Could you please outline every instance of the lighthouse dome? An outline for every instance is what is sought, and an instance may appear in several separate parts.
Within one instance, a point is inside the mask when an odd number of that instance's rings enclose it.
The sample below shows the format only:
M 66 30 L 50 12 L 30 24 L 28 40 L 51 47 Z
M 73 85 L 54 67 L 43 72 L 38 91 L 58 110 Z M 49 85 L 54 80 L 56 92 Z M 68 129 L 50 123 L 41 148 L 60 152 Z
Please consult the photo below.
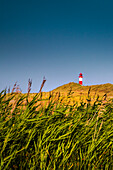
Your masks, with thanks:
M 81 76 L 82 76 L 82 73 L 78 74 Z

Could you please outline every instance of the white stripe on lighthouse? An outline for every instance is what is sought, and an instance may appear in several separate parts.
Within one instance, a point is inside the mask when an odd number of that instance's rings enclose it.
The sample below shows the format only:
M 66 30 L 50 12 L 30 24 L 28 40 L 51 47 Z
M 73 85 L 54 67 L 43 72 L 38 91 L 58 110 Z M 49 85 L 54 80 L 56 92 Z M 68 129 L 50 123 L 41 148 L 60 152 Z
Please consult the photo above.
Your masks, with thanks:
M 82 81 L 82 78 L 79 78 L 79 81 Z

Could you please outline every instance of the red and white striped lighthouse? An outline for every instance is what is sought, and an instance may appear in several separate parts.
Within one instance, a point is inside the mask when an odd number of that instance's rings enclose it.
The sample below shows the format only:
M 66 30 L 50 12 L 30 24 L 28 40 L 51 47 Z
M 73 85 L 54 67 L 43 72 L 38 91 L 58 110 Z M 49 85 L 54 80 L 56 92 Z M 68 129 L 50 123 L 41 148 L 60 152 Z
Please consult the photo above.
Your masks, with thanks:
M 79 76 L 79 84 L 82 85 L 83 83 L 83 79 L 82 81 L 83 77 L 82 73 L 80 73 Z

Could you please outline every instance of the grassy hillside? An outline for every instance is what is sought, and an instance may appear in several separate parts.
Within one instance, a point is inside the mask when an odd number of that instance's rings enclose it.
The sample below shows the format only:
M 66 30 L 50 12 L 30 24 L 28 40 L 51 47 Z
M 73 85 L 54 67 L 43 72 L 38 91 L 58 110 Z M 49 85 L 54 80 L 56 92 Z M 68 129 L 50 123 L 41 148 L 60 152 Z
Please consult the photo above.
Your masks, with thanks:
M 87 102 L 87 99 L 90 99 L 92 104 L 98 97 L 98 100 L 101 100 L 105 95 L 107 100 L 108 100 L 112 98 L 113 98 L 113 85 L 109 83 L 105 84 L 97 85 L 86 86 L 82 86 L 76 83 L 72 82 L 70 82 L 70 83 L 62 85 L 63 86 L 60 86 L 53 90 L 49 92 L 42 92 L 42 98 L 45 99 L 45 98 L 48 99 L 50 94 L 50 93 L 55 97 L 57 95 L 59 95 L 59 99 L 63 100 L 63 102 L 68 102 L 66 103 L 70 102 L 70 104 L 72 104 L 76 102 L 80 103 L 81 101 L 86 102 Z M 30 98 L 32 99 L 32 97 L 36 94 L 30 94 Z
M 105 98 L 108 100 L 112 98 L 113 98 L 113 85 L 108 83 L 106 84 L 97 85 L 87 86 L 82 86 L 76 83 L 72 82 L 68 83 L 61 86 L 60 86 L 53 90 L 49 92 L 44 92 L 40 93 L 42 99 L 43 100 L 37 103 L 41 103 L 43 106 L 46 103 L 49 98 L 50 95 L 52 95 L 55 101 L 56 100 L 62 100 L 62 103 L 73 105 L 74 104 L 77 102 L 79 105 L 81 102 L 81 101 L 85 103 L 85 102 L 87 103 L 90 99 L 90 103 L 92 103 L 93 104 L 96 99 L 100 100 L 100 101 Z M 28 99 L 30 102 L 37 93 L 29 93 L 29 99 Z M 18 99 L 18 95 L 22 96 L 24 94 L 16 94 L 16 95 Z
M 96 85 L 86 86 L 82 86 L 76 83 L 72 82 L 71 82 L 67 84 L 66 84 L 56 88 L 57 89 L 52 90 L 52 92 L 56 93 L 60 92 L 61 96 L 70 96 L 71 101 L 72 100 L 75 100 L 79 102 L 81 100 L 83 100 L 85 103 L 86 98 L 87 100 L 88 94 L 89 88 L 90 90 L 90 98 L 92 102 L 98 97 L 101 99 L 106 93 L 107 100 L 108 99 L 113 98 L 113 85 L 108 83 L 106 84 Z
M 105 97 L 103 96 L 105 95 L 107 100 L 113 98 L 113 85 L 109 83 L 105 84 L 98 85 L 86 86 L 82 86 L 76 83 L 72 82 L 68 83 L 61 86 L 60 86 L 53 90 L 49 92 L 43 92 L 41 93 L 42 97 L 42 99 L 44 99 L 48 100 L 50 95 L 51 94 L 54 98 L 54 100 L 59 100 L 57 99 L 62 100 L 62 103 L 68 103 L 72 105 L 76 102 L 78 102 L 79 105 L 81 101 L 86 102 L 88 101 L 86 100 L 90 100 L 92 104 L 98 97 L 98 100 L 100 100 Z M 37 93 L 30 93 L 29 96 L 29 101 L 31 101 L 36 94 Z M 45 100 L 41 102 L 44 106 Z
M 96 93 L 102 95 L 106 93 L 107 93 L 110 98 L 110 96 L 113 97 L 113 85 L 109 83 L 105 84 L 97 85 L 86 86 L 82 86 L 76 83 L 72 82 L 71 82 L 67 84 L 66 84 L 56 88 L 56 89 L 53 90 L 53 92 L 59 92 L 64 93 L 64 94 L 69 92 L 70 90 L 74 93 L 72 94 L 75 95 L 81 93 L 86 94 L 88 92 L 89 88 L 91 88 L 91 92 L 92 94 Z

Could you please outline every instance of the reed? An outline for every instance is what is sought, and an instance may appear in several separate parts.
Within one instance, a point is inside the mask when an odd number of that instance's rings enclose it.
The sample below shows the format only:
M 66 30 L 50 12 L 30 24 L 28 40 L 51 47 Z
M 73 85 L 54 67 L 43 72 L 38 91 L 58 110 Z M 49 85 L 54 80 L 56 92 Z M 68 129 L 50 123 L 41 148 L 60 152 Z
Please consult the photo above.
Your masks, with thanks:
M 37 169 L 42 170 L 59 169 L 69 169 L 73 170 L 78 169 L 113 169 L 113 128 L 112 124 L 113 120 L 113 100 L 106 101 L 105 104 L 101 99 L 101 105 L 99 100 L 96 99 L 94 103 L 92 104 L 86 100 L 86 102 L 81 101 L 80 105 L 75 104 L 71 105 L 67 102 L 67 104 L 62 102 L 63 100 L 60 95 L 60 93 L 56 94 L 50 93 L 48 100 L 43 98 L 41 93 L 36 94 L 31 101 L 28 101 L 26 105 L 24 104 L 28 95 L 24 94 L 18 94 L 12 93 L 7 95 L 5 91 L 0 92 L 0 149 L 1 147 L 0 158 L 1 162 L 0 165 L 0 169 Z M 38 103 L 44 101 L 45 101 L 44 106 Z M 88 92 L 88 97 L 90 97 L 90 89 Z M 68 95 L 71 101 L 70 95 L 71 91 Z M 13 104 L 14 100 L 15 102 L 14 107 Z

